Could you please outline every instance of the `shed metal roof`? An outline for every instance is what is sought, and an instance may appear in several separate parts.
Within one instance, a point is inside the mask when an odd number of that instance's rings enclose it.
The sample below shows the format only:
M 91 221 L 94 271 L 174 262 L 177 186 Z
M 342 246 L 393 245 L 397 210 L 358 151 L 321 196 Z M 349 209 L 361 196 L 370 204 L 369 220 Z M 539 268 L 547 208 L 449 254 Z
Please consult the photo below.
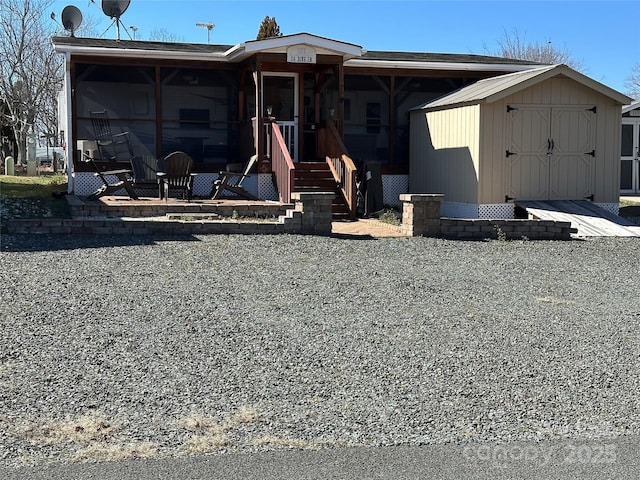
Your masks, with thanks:
M 494 102 L 552 77 L 563 76 L 570 78 L 615 100 L 622 105 L 630 102 L 630 98 L 576 71 L 565 65 L 551 65 L 529 70 L 507 74 L 480 80 L 475 83 L 417 107 L 413 110 L 423 110 L 432 111 L 462 106 Z

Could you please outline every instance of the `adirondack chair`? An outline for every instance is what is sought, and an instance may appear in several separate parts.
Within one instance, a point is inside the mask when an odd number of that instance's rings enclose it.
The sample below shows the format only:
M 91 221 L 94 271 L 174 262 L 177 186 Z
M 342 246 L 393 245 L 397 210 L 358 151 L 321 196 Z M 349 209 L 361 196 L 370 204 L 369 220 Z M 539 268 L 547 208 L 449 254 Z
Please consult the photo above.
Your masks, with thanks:
M 129 161 L 134 155 L 133 147 L 129 138 L 129 132 L 113 133 L 107 113 L 104 111 L 95 112 L 91 111 L 89 112 L 96 142 L 100 156 L 100 160 L 107 161 Z
M 144 190 L 159 189 L 160 183 L 158 179 L 157 173 L 165 170 L 163 160 L 150 156 L 133 156 L 131 161 L 133 176 L 132 186 L 137 190 Z M 159 191 L 160 196 L 162 192 Z
M 164 160 L 164 171 L 156 173 L 159 185 L 159 198 L 168 200 L 170 189 L 181 190 L 183 198 L 192 199 L 193 183 L 196 173 L 191 173 L 193 162 L 192 158 L 186 153 L 178 151 L 167 155 Z
M 105 195 L 108 195 L 122 189 L 126 191 L 130 198 L 137 200 L 138 198 L 137 194 L 134 189 L 130 177 L 132 171 L 127 169 L 105 170 L 101 170 L 97 165 L 92 157 L 83 152 L 81 159 L 82 161 L 91 165 L 94 170 L 94 176 L 98 177 L 104 184 L 86 198 L 93 200 Z M 115 176 L 118 181 L 113 182 L 108 179 L 107 176 Z
M 234 171 L 225 171 L 219 172 L 219 177 L 213 182 L 211 194 L 210 195 L 212 199 L 221 199 L 225 191 L 233 193 L 242 198 L 253 200 L 258 200 L 260 199 L 248 191 L 242 186 L 243 181 L 247 178 L 250 172 L 257 163 L 258 157 L 257 155 L 253 155 L 249 160 L 242 172 Z

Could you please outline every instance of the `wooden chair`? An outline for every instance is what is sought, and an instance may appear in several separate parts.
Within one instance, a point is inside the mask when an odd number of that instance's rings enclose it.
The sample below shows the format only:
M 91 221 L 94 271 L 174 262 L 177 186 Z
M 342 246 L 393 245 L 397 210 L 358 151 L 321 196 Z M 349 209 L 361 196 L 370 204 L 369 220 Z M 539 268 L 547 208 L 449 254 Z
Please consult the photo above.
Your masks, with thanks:
M 101 170 L 97 165 L 92 157 L 84 153 L 83 152 L 81 159 L 82 161 L 91 165 L 94 170 L 94 175 L 102 181 L 103 185 L 87 197 L 89 200 L 93 200 L 105 195 L 108 195 L 122 189 L 126 191 L 130 198 L 137 200 L 138 198 L 130 179 L 132 171 L 127 169 L 107 170 Z M 115 182 L 111 182 L 106 176 L 115 176 L 118 180 Z
M 228 191 L 242 198 L 253 200 L 258 200 L 260 199 L 248 191 L 242 186 L 243 181 L 247 178 L 252 169 L 257 164 L 258 156 L 254 154 L 249 160 L 242 172 L 226 171 L 219 172 L 219 178 L 213 181 L 212 190 L 210 196 L 213 199 L 218 199 L 222 198 L 224 192 Z
M 100 160 L 105 161 L 129 161 L 134 155 L 133 148 L 129 138 L 129 132 L 113 133 L 107 113 L 104 111 L 95 112 L 91 111 L 89 112 L 96 142 L 100 156 Z
M 181 190 L 183 198 L 192 199 L 193 183 L 196 173 L 191 173 L 193 162 L 192 158 L 187 153 L 180 152 L 174 152 L 166 156 L 164 160 L 164 172 L 157 172 L 157 176 L 159 187 L 159 198 L 168 200 L 170 189 Z
M 164 163 L 162 159 L 156 159 L 155 157 L 146 155 L 147 156 L 136 156 L 132 157 L 131 162 L 133 173 L 133 177 L 132 186 L 137 190 L 154 190 L 159 189 L 160 183 L 157 176 L 158 172 L 165 172 Z M 162 193 L 159 190 L 159 195 Z

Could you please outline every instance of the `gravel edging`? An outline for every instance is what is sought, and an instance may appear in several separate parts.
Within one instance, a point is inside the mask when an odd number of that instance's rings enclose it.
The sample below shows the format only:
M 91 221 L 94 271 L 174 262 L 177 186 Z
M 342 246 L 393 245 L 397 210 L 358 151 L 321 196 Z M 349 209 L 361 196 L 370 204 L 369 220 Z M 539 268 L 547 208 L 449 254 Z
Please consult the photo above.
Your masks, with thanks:
M 529 440 L 605 438 L 640 434 L 640 279 L 637 274 L 640 252 L 635 239 L 617 238 L 567 242 L 462 242 L 425 238 L 345 239 L 291 235 L 259 236 L 36 236 L 2 235 L 0 258 L 0 388 L 0 464 L 6 466 L 279 449 L 481 442 L 489 440 Z

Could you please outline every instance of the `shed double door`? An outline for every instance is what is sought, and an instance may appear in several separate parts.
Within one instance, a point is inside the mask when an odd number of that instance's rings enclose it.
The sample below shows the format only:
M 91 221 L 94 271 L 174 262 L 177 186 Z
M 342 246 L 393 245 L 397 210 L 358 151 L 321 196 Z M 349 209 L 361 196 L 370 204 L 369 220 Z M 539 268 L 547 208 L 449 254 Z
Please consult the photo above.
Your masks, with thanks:
M 590 197 L 594 189 L 594 171 L 596 154 L 594 144 L 596 110 L 593 106 L 577 107 L 510 106 L 507 109 L 508 146 L 506 153 L 509 183 L 509 198 L 524 200 L 581 199 Z

